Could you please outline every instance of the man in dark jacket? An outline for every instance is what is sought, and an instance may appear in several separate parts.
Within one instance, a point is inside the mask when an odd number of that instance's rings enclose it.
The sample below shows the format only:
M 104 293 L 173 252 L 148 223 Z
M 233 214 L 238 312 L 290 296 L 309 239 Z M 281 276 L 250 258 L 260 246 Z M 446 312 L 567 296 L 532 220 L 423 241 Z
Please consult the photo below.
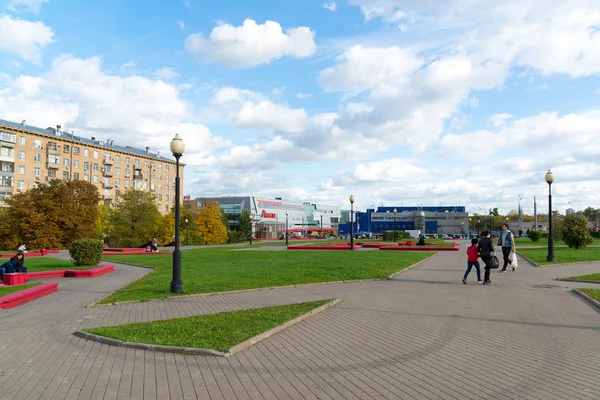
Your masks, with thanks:
M 485 230 L 480 233 L 480 239 L 478 245 L 478 251 L 485 265 L 484 269 L 485 269 L 484 281 L 483 284 L 486 285 L 491 284 L 490 275 L 490 262 L 494 253 L 494 247 L 490 232 Z

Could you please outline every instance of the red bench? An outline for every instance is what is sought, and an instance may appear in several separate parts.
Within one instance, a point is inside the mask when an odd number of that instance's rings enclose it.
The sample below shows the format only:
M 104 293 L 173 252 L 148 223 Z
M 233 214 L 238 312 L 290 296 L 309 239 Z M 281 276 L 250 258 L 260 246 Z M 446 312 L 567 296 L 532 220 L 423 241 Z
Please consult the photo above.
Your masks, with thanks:
M 108 265 L 104 266 L 97 267 L 89 270 L 66 270 L 64 276 L 67 277 L 84 278 L 88 278 L 100 276 L 110 272 L 114 272 L 114 265 Z
M 28 278 L 26 273 L 5 273 L 4 276 L 4 284 L 8 286 L 17 285 L 22 285 L 27 283 L 27 278 Z
M 0 309 L 9 309 L 55 292 L 58 290 L 58 282 L 48 282 L 16 292 L 4 296 L 0 296 Z

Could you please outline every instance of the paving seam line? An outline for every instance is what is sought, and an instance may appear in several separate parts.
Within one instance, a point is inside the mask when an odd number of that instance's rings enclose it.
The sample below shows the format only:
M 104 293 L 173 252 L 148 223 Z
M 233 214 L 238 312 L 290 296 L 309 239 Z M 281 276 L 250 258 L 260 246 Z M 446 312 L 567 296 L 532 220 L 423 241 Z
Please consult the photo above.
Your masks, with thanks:
M 299 288 L 308 286 L 325 285 L 351 283 L 356 283 L 380 281 L 390 280 L 395 276 L 408 270 L 418 266 L 434 257 L 439 255 L 439 252 L 436 252 L 427 258 L 400 270 L 384 278 L 361 279 L 312 283 L 278 286 L 259 288 L 255 288 L 220 292 L 200 293 L 185 295 L 164 297 L 145 300 L 134 300 L 103 304 L 97 304 L 97 302 L 88 305 L 84 308 L 92 308 L 113 306 L 145 302 L 166 300 L 175 299 L 180 299 L 200 297 L 236 294 L 260 291 L 264 291 L 280 289 Z M 137 281 L 145 277 L 145 275 L 128 284 L 128 285 Z M 123 264 L 137 267 L 139 265 L 131 264 Z M 144 268 L 148 268 L 155 269 L 150 267 L 141 267 Z
M 133 342 L 128 342 L 82 331 L 75 331 L 72 335 L 85 339 L 94 341 L 113 346 L 169 353 L 177 353 L 189 355 L 200 355 L 211 356 L 228 357 L 253 345 L 259 342 L 320 312 L 328 308 L 341 302 L 341 299 L 335 299 L 295 318 L 283 323 L 233 346 L 225 352 L 218 351 L 212 349 L 157 345 Z
M 578 289 L 572 289 L 572 292 L 586 301 L 591 305 L 597 308 L 600 313 L 600 302 L 594 299 Z

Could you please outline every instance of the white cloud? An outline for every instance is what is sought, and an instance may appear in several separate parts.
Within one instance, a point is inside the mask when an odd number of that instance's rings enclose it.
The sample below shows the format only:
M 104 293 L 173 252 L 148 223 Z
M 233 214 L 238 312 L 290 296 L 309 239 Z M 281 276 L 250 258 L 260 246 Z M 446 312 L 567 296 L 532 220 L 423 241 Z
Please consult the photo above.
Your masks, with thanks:
M 14 19 L 8 15 L 0 15 L 0 52 L 12 53 L 25 60 L 37 63 L 40 61 L 42 54 L 42 49 L 52 43 L 54 34 L 52 30 L 41 22 L 34 22 L 18 19 Z
M 379 161 L 363 164 L 356 165 L 351 177 L 358 181 L 384 183 L 413 181 L 417 175 L 421 179 L 427 178 L 428 173 L 426 169 L 413 165 L 417 160 L 393 159 Z
M 81 59 L 70 55 L 62 55 L 54 60 L 51 70 L 39 77 L 22 76 L 0 82 L 0 118 L 15 121 L 27 120 L 29 124 L 45 127 L 61 123 L 67 130 L 75 130 L 76 134 L 116 139 L 117 144 L 139 147 L 149 146 L 165 155 L 170 154 L 168 147 L 175 132 L 179 132 L 186 142 L 186 163 L 192 164 L 197 163 L 214 148 L 227 145 L 226 141 L 212 135 L 207 127 L 194 121 L 191 105 L 181 99 L 178 87 L 165 82 L 135 75 L 122 77 L 108 74 L 102 71 L 100 58 Z
M 299 92 L 297 94 L 297 98 L 301 99 L 306 99 L 312 97 L 312 94 Z
M 48 2 L 50 0 L 8 0 L 7 8 L 11 10 L 16 11 L 18 8 L 23 7 L 28 10 L 34 13 L 38 13 L 40 10 L 44 2 Z
M 332 1 L 328 3 L 324 3 L 323 6 L 326 9 L 333 12 L 337 10 L 337 5 L 335 1 Z
M 172 80 L 176 78 L 180 77 L 180 75 L 178 71 L 173 68 L 169 67 L 162 67 L 164 68 L 160 68 L 155 71 L 155 75 L 160 79 L 167 80 Z
M 177 22 L 181 30 L 184 30 L 185 28 L 185 23 L 183 21 L 179 20 Z
M 284 34 L 281 26 L 276 21 L 267 21 L 263 24 L 257 24 L 254 20 L 246 19 L 241 26 L 236 27 L 228 24 L 223 24 L 214 28 L 207 39 L 200 33 L 192 34 L 185 40 L 185 48 L 200 60 L 219 63 L 231 68 L 247 68 L 269 63 L 283 57 L 303 58 L 313 55 L 316 51 L 314 40 L 315 33 L 307 27 L 288 28 Z
M 307 117 L 306 112 L 302 109 L 293 109 L 275 104 L 267 100 L 263 100 L 257 103 L 248 101 L 244 103 L 240 110 L 230 115 L 230 117 L 237 127 L 244 128 L 273 128 L 280 131 L 287 132 L 298 132 L 302 130 Z

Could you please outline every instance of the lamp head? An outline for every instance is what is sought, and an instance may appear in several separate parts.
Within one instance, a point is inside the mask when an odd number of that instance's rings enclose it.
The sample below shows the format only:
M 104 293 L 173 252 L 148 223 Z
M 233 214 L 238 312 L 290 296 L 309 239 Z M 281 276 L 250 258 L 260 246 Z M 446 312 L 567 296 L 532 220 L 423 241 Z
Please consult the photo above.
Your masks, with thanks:
M 549 169 L 547 173 L 545 175 L 545 179 L 548 184 L 552 184 L 554 180 L 554 176 L 551 170 Z
M 349 198 L 350 203 L 353 204 L 355 202 L 355 198 L 353 194 L 351 194 Z
M 392 211 L 395 213 L 397 213 L 397 209 L 396 208 Z
M 179 134 L 176 134 L 174 138 L 172 140 L 170 144 L 170 149 L 174 156 L 182 156 L 184 152 L 185 148 L 185 145 Z

